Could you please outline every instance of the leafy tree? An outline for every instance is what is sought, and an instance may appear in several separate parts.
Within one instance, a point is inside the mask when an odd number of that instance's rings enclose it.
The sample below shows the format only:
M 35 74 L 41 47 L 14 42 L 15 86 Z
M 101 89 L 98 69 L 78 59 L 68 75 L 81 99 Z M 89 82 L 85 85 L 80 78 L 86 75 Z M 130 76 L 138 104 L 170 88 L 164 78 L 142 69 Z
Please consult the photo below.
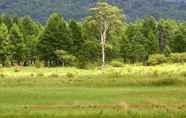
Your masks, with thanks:
M 89 20 L 93 20 L 99 32 L 101 41 L 102 53 L 102 68 L 104 68 L 105 64 L 105 49 L 108 33 L 113 30 L 113 29 L 117 27 L 118 24 L 122 24 L 123 18 L 122 12 L 121 11 L 118 7 L 107 4 L 109 3 L 103 2 L 98 2 L 96 6 L 95 7 L 90 9 L 90 11 L 94 13 L 94 16 L 89 18 L 91 19 Z
M 72 41 L 72 45 L 71 50 L 72 48 L 71 52 L 77 56 L 77 57 L 80 56 L 80 51 L 83 47 L 84 41 L 82 32 L 82 28 L 80 24 L 79 24 L 74 21 L 70 21 L 69 26 L 70 37 L 71 39 L 70 40 Z
M 46 63 L 49 61 L 50 65 L 55 65 L 56 63 L 56 56 L 55 51 L 58 50 L 70 51 L 71 50 L 72 42 L 69 37 L 69 31 L 67 25 L 62 16 L 62 15 L 55 13 L 49 17 L 47 25 L 43 33 L 42 33 L 38 47 L 40 51 L 42 56 Z
M 9 48 L 8 33 L 8 29 L 6 25 L 2 23 L 1 25 L 0 23 L 0 48 L 1 46 L 0 51 L 0 64 L 1 62 L 4 66 L 5 64 L 5 63 L 8 57 L 9 52 Z
M 96 28 L 95 29 L 95 25 L 94 22 L 90 22 L 89 19 L 85 19 L 83 23 L 82 24 L 82 33 L 84 41 L 84 42 L 81 49 L 80 48 L 80 53 L 81 57 L 80 57 L 82 61 L 80 62 L 83 62 L 82 66 L 83 65 L 85 65 L 84 63 L 88 63 L 89 62 L 93 63 L 94 62 L 99 61 L 100 53 L 99 36 L 99 34 Z
M 163 20 L 163 19 L 159 21 L 158 27 L 159 43 L 160 48 L 160 52 L 163 53 L 165 48 L 169 48 L 171 50 L 170 46 L 175 44 L 172 43 L 175 32 L 175 29 L 177 29 L 177 25 L 175 21 L 173 20 Z
M 36 60 L 37 56 L 37 46 L 39 39 L 38 39 L 40 35 L 40 32 L 42 32 L 42 30 L 37 23 L 33 21 L 31 17 L 24 17 L 20 19 L 19 23 L 20 29 L 23 34 L 24 38 L 24 42 L 26 46 L 26 51 L 25 49 L 26 53 L 25 51 L 26 63 L 24 64 L 28 64 L 29 60 L 30 62 L 31 63 Z
M 185 52 L 186 50 L 186 23 L 181 23 L 180 22 L 179 27 L 175 33 L 175 35 L 173 39 L 171 47 L 172 47 L 172 51 L 175 52 L 180 52 L 178 53 Z
M 63 50 L 56 50 L 55 53 L 59 62 L 64 66 L 67 66 L 65 65 L 70 66 L 74 66 L 77 59 L 76 58 L 76 57 L 71 54 L 70 54 L 67 52 Z
M 137 22 L 133 24 L 129 24 L 127 29 L 126 31 L 126 35 L 123 39 L 122 44 L 122 50 L 121 48 L 122 54 L 125 60 L 129 60 L 132 63 L 138 62 L 142 62 L 145 61 L 148 54 L 148 53 L 145 46 L 146 42 L 146 39 L 141 31 L 141 22 Z
M 20 65 L 22 61 L 23 62 L 25 59 L 25 50 L 26 46 L 24 42 L 24 38 L 22 32 L 20 30 L 19 26 L 17 24 L 13 24 L 13 25 L 10 30 L 9 36 L 10 46 L 11 58 L 17 62 L 15 63 Z
M 156 53 L 160 52 L 159 51 L 159 42 L 157 34 L 157 22 L 154 17 L 145 17 L 142 25 L 142 32 L 146 40 L 145 44 L 145 48 L 147 51 L 149 56 L 150 55 Z

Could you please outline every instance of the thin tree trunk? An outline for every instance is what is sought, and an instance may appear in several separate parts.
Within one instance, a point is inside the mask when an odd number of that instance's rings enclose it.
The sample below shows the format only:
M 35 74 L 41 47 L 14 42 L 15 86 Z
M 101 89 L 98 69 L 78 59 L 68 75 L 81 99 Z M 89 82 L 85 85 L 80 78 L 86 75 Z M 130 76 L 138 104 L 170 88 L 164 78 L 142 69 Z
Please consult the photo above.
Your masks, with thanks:
M 104 24 L 104 30 L 105 31 L 101 32 L 101 38 L 102 52 L 102 70 L 104 70 L 105 66 L 105 58 L 106 60 L 105 48 L 107 36 L 107 31 L 109 27 L 107 23 L 105 21 Z
M 102 71 L 105 67 L 105 50 L 104 37 L 102 35 Z
M 160 32 L 160 50 L 162 54 L 163 52 L 165 47 L 165 43 L 164 36 L 163 32 Z

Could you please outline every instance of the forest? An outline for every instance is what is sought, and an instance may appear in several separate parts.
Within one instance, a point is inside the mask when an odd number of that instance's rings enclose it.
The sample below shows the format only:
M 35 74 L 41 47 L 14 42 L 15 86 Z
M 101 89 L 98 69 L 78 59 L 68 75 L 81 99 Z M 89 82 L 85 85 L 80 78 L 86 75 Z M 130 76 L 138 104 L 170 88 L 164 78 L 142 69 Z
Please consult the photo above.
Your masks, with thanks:
M 46 22 L 49 15 L 54 12 L 63 13 L 64 18 L 67 20 L 72 19 L 81 20 L 85 19 L 83 18 L 90 15 L 90 13 L 86 10 L 89 8 L 94 6 L 99 0 L 0 0 L 0 11 L 6 14 L 7 14 L 15 16 L 23 16 L 27 15 L 31 16 L 35 20 L 45 23 Z M 109 2 L 110 4 L 119 6 L 122 10 L 124 10 L 128 21 L 134 21 L 134 20 L 143 18 L 145 16 L 153 16 L 157 19 L 164 18 L 170 18 L 180 20 L 186 20 L 186 0 L 103 0 Z
M 102 56 L 101 50 L 99 24 L 89 18 L 95 16 L 88 16 L 82 21 L 68 20 L 64 20 L 63 15 L 59 13 L 54 13 L 49 16 L 47 23 L 44 25 L 28 16 L 22 17 L 15 17 L 1 14 L 0 19 L 0 63 L 4 66 L 20 65 L 25 66 L 34 65 L 57 66 L 74 66 L 79 67 L 91 64 L 100 65 Z M 126 63 L 134 63 L 155 64 L 164 63 L 166 57 L 170 57 L 170 62 L 182 62 L 186 61 L 186 54 L 183 53 L 186 51 L 186 22 L 172 19 L 163 19 L 157 20 L 152 16 L 147 16 L 142 19 L 131 22 L 127 22 L 123 16 L 123 12 L 118 8 L 121 18 L 119 24 L 115 24 L 106 33 L 107 35 L 107 40 L 105 44 L 105 48 L 106 62 L 110 63 L 118 61 Z M 113 22 L 118 19 L 113 19 Z

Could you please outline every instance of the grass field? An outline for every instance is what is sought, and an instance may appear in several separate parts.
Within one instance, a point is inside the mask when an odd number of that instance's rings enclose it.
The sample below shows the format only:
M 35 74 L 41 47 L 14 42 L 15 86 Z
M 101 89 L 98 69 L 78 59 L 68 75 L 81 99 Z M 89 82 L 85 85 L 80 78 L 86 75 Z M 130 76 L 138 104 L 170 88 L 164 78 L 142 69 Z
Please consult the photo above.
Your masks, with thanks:
M 174 65 L 165 65 L 150 67 L 146 67 L 138 65 L 126 65 L 121 68 L 115 68 L 109 67 L 103 72 L 98 69 L 82 70 L 74 68 L 47 68 L 23 67 L 1 68 L 0 71 L 0 118 L 186 118 L 186 64 L 176 64 Z

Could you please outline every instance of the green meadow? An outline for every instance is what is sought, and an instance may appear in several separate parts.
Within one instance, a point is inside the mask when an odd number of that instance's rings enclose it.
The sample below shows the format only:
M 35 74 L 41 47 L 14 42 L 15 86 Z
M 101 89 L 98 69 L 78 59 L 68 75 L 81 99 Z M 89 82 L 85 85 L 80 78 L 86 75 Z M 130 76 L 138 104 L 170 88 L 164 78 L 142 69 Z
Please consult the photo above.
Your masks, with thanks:
M 186 118 L 186 68 L 186 64 L 164 64 L 166 65 L 152 66 L 130 65 L 125 65 L 119 68 L 116 68 L 108 66 L 104 72 L 98 68 L 94 68 L 85 70 L 74 68 L 46 68 L 26 67 L 22 67 L 0 68 L 0 117 L 3 118 Z

